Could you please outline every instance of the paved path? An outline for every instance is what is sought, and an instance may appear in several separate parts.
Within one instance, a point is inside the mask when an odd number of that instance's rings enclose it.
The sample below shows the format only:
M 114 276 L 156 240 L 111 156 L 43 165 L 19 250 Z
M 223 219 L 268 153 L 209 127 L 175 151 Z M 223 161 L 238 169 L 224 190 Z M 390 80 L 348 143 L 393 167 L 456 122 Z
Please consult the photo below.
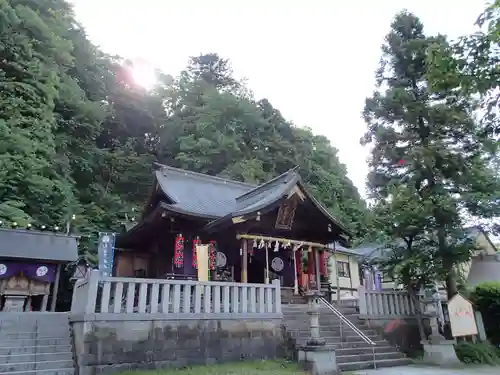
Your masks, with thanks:
M 458 368 L 448 369 L 431 366 L 429 367 L 419 365 L 417 366 L 407 366 L 388 368 L 383 368 L 376 370 L 367 370 L 355 371 L 354 374 L 359 375 L 500 375 L 500 367 L 483 366 L 479 367 L 473 366 L 464 366 L 464 368 Z

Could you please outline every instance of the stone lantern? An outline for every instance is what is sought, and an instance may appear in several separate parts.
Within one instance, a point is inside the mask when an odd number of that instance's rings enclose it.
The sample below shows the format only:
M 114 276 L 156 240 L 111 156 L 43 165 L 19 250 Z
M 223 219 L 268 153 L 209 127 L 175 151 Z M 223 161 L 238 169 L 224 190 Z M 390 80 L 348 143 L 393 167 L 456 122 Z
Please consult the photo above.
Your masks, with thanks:
M 441 300 L 439 292 L 435 287 L 424 290 L 424 298 L 422 301 L 424 304 L 424 318 L 428 318 L 430 322 L 431 333 L 426 340 L 422 342 L 424 350 L 424 361 L 431 364 L 442 365 L 453 365 L 460 364 L 454 349 L 455 340 L 446 340 L 446 338 L 439 333 L 438 317 Z

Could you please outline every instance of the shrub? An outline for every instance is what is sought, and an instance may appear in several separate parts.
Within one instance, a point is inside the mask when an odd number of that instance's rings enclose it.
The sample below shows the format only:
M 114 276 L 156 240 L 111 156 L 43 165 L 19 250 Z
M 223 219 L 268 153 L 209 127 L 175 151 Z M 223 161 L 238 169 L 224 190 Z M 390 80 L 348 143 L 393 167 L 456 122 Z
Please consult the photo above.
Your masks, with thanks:
M 485 364 L 494 366 L 495 365 L 500 365 L 500 354 L 499 350 L 492 345 L 487 343 L 474 343 L 462 342 L 455 345 L 455 349 L 457 356 L 461 362 L 468 364 Z
M 473 304 L 474 303 L 476 309 L 481 312 L 483 319 L 487 336 L 492 343 L 496 345 L 500 345 L 500 282 L 487 282 L 477 285 L 476 288 L 471 292 L 470 299 Z

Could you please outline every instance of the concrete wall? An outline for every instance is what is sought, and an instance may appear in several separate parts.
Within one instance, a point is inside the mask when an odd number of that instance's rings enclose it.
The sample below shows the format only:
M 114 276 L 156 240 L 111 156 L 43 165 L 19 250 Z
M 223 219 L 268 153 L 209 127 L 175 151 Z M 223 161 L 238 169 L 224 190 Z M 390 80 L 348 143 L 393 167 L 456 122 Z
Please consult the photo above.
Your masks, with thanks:
M 286 336 L 282 327 L 282 320 L 276 318 L 275 314 L 254 316 L 247 319 L 240 317 L 233 317 L 229 314 L 212 314 L 209 320 L 201 314 L 192 314 L 188 317 L 180 315 L 167 317 L 163 314 L 102 314 L 73 315 L 71 319 L 77 364 L 80 375 L 106 374 L 134 369 L 153 369 L 167 367 L 180 367 L 188 365 L 207 364 L 246 359 L 263 359 L 284 357 L 288 350 Z

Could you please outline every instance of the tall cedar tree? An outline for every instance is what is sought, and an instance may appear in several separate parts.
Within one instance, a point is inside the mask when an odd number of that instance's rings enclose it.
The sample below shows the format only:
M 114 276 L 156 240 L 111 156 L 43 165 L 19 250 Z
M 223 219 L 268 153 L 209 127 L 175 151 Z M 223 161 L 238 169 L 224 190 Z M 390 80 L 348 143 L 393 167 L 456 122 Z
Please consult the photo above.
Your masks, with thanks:
M 465 219 L 472 217 L 491 218 L 499 213 L 500 182 L 488 165 L 488 144 L 481 127 L 474 119 L 473 112 L 475 104 L 471 97 L 458 95 L 453 90 L 431 91 L 427 81 L 427 54 L 430 47 L 439 44 L 447 45 L 443 37 L 427 37 L 423 31 L 423 25 L 416 16 L 405 11 L 396 16 L 382 48 L 381 66 L 377 73 L 378 90 L 372 97 L 367 99 L 363 115 L 369 128 L 361 143 L 374 145 L 370 164 L 369 185 L 374 201 L 390 203 L 395 189 L 404 189 L 406 194 L 413 191 L 413 203 L 424 209 L 404 211 L 409 215 L 418 215 L 411 230 L 435 238 L 436 248 L 434 263 L 442 265 L 449 297 L 457 293 L 456 265 L 469 258 L 469 249 L 461 245 L 466 236 L 463 229 Z M 412 222 L 407 218 L 401 221 Z
M 454 43 L 448 46 L 434 46 L 429 55 L 430 69 L 428 74 L 431 86 L 436 90 L 451 89 L 457 89 L 469 94 L 478 94 L 481 99 L 481 120 L 485 127 L 485 131 L 497 141 L 500 141 L 500 118 L 498 110 L 500 105 L 500 93 L 498 89 L 498 84 L 500 77 L 500 0 L 493 0 L 486 8 L 476 21 L 477 30 L 472 34 L 461 37 Z

